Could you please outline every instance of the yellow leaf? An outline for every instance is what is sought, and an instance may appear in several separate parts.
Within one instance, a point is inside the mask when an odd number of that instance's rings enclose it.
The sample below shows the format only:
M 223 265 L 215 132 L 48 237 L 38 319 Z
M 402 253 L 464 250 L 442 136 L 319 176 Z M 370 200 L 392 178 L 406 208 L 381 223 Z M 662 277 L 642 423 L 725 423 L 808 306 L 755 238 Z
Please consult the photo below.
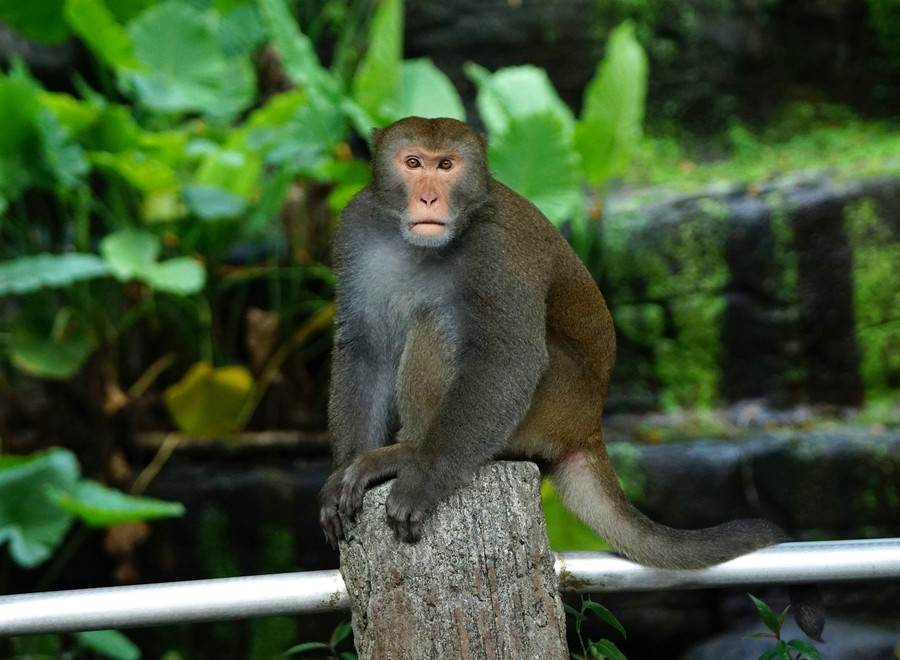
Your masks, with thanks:
M 226 435 L 239 431 L 243 423 L 241 412 L 249 399 L 253 390 L 253 378 L 248 370 L 240 366 L 214 368 L 207 362 L 197 362 L 180 381 L 165 390 L 164 399 L 171 416 L 180 430 L 188 434 L 205 437 Z

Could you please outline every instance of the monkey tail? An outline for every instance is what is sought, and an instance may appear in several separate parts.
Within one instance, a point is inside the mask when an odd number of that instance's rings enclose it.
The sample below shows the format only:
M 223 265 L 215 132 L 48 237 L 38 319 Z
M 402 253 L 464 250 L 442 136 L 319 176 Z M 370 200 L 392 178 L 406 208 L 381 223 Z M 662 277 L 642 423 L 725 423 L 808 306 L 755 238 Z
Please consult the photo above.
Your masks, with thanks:
M 623 492 L 601 441 L 589 451 L 571 453 L 554 466 L 551 477 L 563 503 L 618 551 L 635 562 L 649 566 L 673 569 L 697 569 L 717 564 L 765 547 L 790 540 L 789 536 L 775 524 L 763 519 L 743 519 L 695 530 L 676 529 L 651 520 L 632 505 Z M 792 607 L 797 623 L 810 638 L 820 641 L 824 623 L 824 609 L 818 589 L 813 585 L 790 587 Z

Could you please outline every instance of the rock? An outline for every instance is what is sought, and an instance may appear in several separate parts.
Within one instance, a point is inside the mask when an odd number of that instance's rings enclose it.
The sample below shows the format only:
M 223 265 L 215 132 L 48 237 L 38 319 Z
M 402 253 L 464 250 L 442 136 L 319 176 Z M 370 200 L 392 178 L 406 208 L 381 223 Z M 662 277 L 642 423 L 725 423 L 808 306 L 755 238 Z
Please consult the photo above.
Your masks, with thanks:
M 619 335 L 619 353 L 607 409 L 614 412 L 646 410 L 648 406 L 703 407 L 746 399 L 760 399 L 769 405 L 786 406 L 809 402 L 846 406 L 893 396 L 900 387 L 900 268 L 890 266 L 900 262 L 900 177 L 851 180 L 814 176 L 774 181 L 752 190 L 735 187 L 698 194 L 669 194 L 651 201 L 627 192 L 610 197 L 601 230 L 602 255 L 592 267 L 609 302 Z

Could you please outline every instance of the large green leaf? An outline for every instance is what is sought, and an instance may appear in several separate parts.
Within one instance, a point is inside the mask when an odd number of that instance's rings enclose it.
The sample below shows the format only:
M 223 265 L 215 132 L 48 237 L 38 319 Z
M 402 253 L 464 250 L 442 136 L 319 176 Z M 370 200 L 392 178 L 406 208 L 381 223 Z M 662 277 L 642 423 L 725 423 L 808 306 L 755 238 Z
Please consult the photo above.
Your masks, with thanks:
M 0 545 L 8 543 L 11 556 L 21 566 L 32 567 L 46 560 L 59 544 L 72 523 L 73 518 L 71 514 L 55 506 L 48 493 L 48 487 L 64 491 L 74 488 L 79 476 L 79 467 L 73 454 L 67 450 L 56 448 L 27 457 L 0 456 Z
M 192 212 L 202 219 L 211 220 L 235 218 L 246 210 L 246 204 L 243 199 L 218 186 L 212 185 L 194 185 L 183 188 L 183 194 L 185 201 Z
M 44 43 L 58 43 L 69 37 L 69 29 L 63 16 L 64 0 L 0 0 L 0 20 L 7 24 L 22 36 Z
M 274 46 L 279 53 L 286 72 L 291 79 L 308 93 L 325 96 L 337 104 L 340 94 L 340 85 L 328 70 L 321 66 L 311 41 L 300 29 L 287 7 L 284 0 L 257 0 L 265 26 Z
M 180 503 L 168 502 L 152 498 L 132 496 L 110 488 L 91 480 L 82 480 L 76 484 L 74 488 L 60 489 L 51 489 L 50 496 L 59 507 L 70 513 L 91 527 L 106 527 L 123 523 L 181 516 L 184 512 L 184 508 Z
M 470 63 L 465 66 L 466 75 L 479 86 L 476 103 L 479 113 L 490 135 L 503 133 L 511 120 L 524 118 L 537 113 L 554 115 L 567 133 L 572 131 L 574 124 L 572 112 L 560 98 L 544 70 L 530 65 L 502 68 L 492 74 L 478 64 Z
M 139 660 L 141 656 L 139 648 L 125 636 L 116 630 L 101 630 L 76 633 L 79 645 L 111 660 Z
M 107 65 L 114 68 L 137 69 L 140 65 L 135 58 L 131 39 L 102 0 L 65 0 L 65 18 L 72 29 L 87 46 Z
M 252 2 L 244 2 L 232 8 L 223 15 L 220 23 L 219 36 L 220 45 L 227 56 L 250 55 L 266 38 L 266 33 L 258 7 Z
M 492 136 L 488 151 L 490 169 L 498 179 L 531 201 L 555 224 L 559 224 L 569 218 L 582 201 L 578 168 L 578 157 L 572 144 L 571 136 L 557 113 L 549 111 L 523 117 L 511 117 L 503 131 Z
M 18 328 L 12 334 L 9 344 L 9 351 L 13 364 L 19 369 L 37 377 L 58 380 L 67 380 L 77 373 L 96 347 L 93 338 L 80 330 L 58 337 L 37 335 L 24 328 Z
M 105 276 L 109 274 L 107 266 L 99 257 L 89 254 L 72 253 L 59 255 L 44 254 L 19 257 L 8 261 L 0 262 L 0 296 L 12 294 L 23 294 L 44 288 L 62 287 L 76 282 Z
M 448 117 L 465 121 L 465 111 L 459 95 L 449 78 L 435 66 L 431 60 L 426 58 L 403 61 L 401 71 L 401 89 L 399 97 L 391 108 L 393 115 L 390 119 L 394 120 L 413 115 L 429 118 Z
M 626 21 L 611 33 L 605 58 L 599 63 L 594 77 L 586 88 L 584 106 L 581 118 L 576 127 L 576 147 L 580 153 L 584 174 L 590 183 L 598 185 L 623 172 L 627 166 L 633 149 L 640 140 L 645 106 L 647 79 L 647 59 L 643 49 L 635 37 L 633 26 Z
M 155 263 L 159 256 L 161 249 L 160 240 L 154 235 L 145 231 L 132 229 L 124 229 L 110 234 L 103 239 L 100 247 L 102 256 L 117 279 L 125 281 L 137 278 Z
M 88 153 L 89 161 L 97 167 L 114 173 L 139 190 L 146 193 L 172 192 L 178 189 L 178 179 L 175 171 L 170 165 L 150 156 L 144 151 L 135 149 L 114 153 L 102 151 Z
M 243 420 L 243 411 L 252 396 L 253 378 L 245 368 L 238 366 L 214 368 L 207 362 L 199 362 L 193 366 L 181 380 L 164 391 L 164 399 L 167 407 L 179 429 L 192 435 L 209 437 L 223 435 L 238 431 Z
M 42 108 L 36 119 L 36 127 L 41 140 L 43 163 L 39 170 L 45 175 L 49 176 L 49 180 L 41 181 L 47 185 L 56 182 L 64 188 L 71 188 L 84 179 L 89 170 L 88 161 L 81 147 L 72 140 L 67 129 L 48 108 Z
M 101 241 L 101 254 L 115 277 L 121 281 L 140 280 L 155 290 L 180 295 L 189 295 L 201 291 L 205 285 L 205 271 L 199 263 L 190 257 L 179 257 L 161 262 L 157 262 L 161 249 L 160 239 L 149 232 L 133 229 L 124 229 L 110 234 Z
M 141 273 L 139 278 L 155 290 L 178 295 L 190 295 L 198 293 L 203 290 L 206 280 L 206 272 L 199 262 L 189 257 L 178 257 L 155 264 Z
M 382 0 L 371 22 L 367 50 L 353 80 L 353 98 L 364 110 L 377 117 L 383 117 L 388 103 L 400 95 L 402 78 L 401 66 L 403 43 L 403 9 L 402 0 Z
M 33 153 L 39 149 L 39 139 L 35 126 L 36 120 L 40 110 L 37 93 L 34 85 L 21 70 L 15 70 L 8 76 L 0 75 L 0 156 L 0 197 L 10 200 L 15 199 L 32 181 L 31 162 L 34 158 Z
M 226 57 L 219 40 L 217 15 L 212 12 L 202 12 L 179 0 L 170 0 L 147 10 L 129 24 L 128 30 L 134 45 L 135 57 L 147 71 L 123 72 L 123 79 L 143 105 L 160 112 L 200 112 L 215 117 L 231 117 L 251 103 L 255 94 L 255 77 L 249 60 L 246 56 Z

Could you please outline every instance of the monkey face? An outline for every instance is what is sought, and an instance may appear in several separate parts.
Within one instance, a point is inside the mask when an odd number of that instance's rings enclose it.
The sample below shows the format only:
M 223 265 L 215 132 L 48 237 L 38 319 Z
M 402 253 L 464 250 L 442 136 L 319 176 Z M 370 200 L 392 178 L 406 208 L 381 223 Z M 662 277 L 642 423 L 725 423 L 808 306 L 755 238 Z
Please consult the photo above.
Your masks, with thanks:
M 484 143 L 480 136 L 463 123 L 452 119 L 428 119 L 409 117 L 375 133 L 373 159 L 375 192 L 388 212 L 397 219 L 402 237 L 413 245 L 421 247 L 442 247 L 452 242 L 466 227 L 473 209 L 486 200 L 489 177 L 485 162 Z
M 461 154 L 453 152 L 438 152 L 427 150 L 418 145 L 410 145 L 398 150 L 394 162 L 397 173 L 407 192 L 406 208 L 403 214 L 401 230 L 406 239 L 417 245 L 439 246 L 446 243 L 452 238 L 457 220 L 456 214 L 451 212 L 451 193 L 465 168 L 465 159 Z

